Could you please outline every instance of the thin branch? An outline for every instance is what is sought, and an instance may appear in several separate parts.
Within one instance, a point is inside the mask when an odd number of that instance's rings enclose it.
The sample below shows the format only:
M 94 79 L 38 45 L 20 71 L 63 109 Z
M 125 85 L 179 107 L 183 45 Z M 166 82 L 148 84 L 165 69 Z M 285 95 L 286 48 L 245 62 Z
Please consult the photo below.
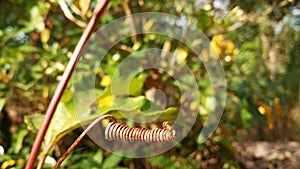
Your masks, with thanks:
M 25 169 L 31 169 L 33 168 L 38 154 L 42 143 L 44 139 L 45 135 L 50 123 L 60 99 L 67 84 L 75 67 L 77 60 L 79 60 L 81 51 L 91 35 L 101 15 L 108 4 L 109 0 L 104 0 L 99 3 L 99 4 L 95 10 L 94 14 L 83 33 L 77 45 L 62 77 L 62 79 L 58 85 L 49 105 L 40 129 L 37 135 L 34 143 L 28 160 L 26 164 Z
M 86 23 L 82 21 L 75 18 L 69 9 L 64 0 L 58 0 L 58 2 L 61 8 L 64 13 L 64 14 L 67 18 L 78 26 L 84 28 L 86 27 Z
M 73 143 L 63 155 L 52 169 L 57 169 L 60 165 L 73 150 L 80 142 L 87 133 L 97 124 L 101 121 L 105 119 L 110 118 L 115 122 L 117 122 L 117 121 L 114 116 L 110 115 L 103 115 L 105 116 L 101 116 L 93 121 L 81 134 Z
M 71 0 L 66 0 L 66 1 L 69 5 L 71 10 L 76 14 L 80 16 L 81 16 L 81 12 L 80 9 L 77 8 L 77 6 L 75 6 Z
M 133 50 L 132 47 L 125 45 L 120 45 L 118 44 L 113 47 L 117 49 L 118 50 L 125 51 L 129 53 L 130 53 L 134 52 L 134 48 Z
M 132 13 L 131 1 L 129 0 L 125 0 L 125 2 L 123 4 L 124 11 L 125 13 L 128 17 L 130 26 L 132 32 L 132 36 L 131 38 L 134 44 L 137 45 L 139 43 L 139 39 L 138 38 L 136 24 L 134 19 L 132 15 L 133 11 Z

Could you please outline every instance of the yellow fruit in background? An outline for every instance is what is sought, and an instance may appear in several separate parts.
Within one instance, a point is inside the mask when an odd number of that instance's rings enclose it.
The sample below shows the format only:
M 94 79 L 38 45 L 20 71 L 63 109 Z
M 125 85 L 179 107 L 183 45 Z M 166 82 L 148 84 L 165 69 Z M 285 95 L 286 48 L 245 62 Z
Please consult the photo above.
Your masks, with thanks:
M 179 48 L 178 48 L 177 53 L 176 57 L 177 55 L 177 60 L 180 62 L 185 62 L 186 59 L 188 55 L 188 51 L 186 50 L 189 50 L 185 47 L 181 47 Z
M 49 41 L 51 33 L 51 30 L 47 28 L 45 29 L 41 32 L 41 41 L 43 44 L 47 44 L 48 40 Z
M 216 34 L 218 35 L 214 35 L 212 39 L 213 44 L 214 43 L 219 47 L 224 47 L 224 43 L 223 42 L 225 39 L 224 35 L 220 34 Z
M 234 52 L 235 46 L 232 41 L 228 41 L 226 45 L 226 52 L 225 50 L 226 54 L 233 56 Z
M 214 51 L 215 51 L 218 56 L 220 56 L 222 54 L 222 50 L 215 42 L 211 42 L 211 46 L 212 46 Z
M 263 106 L 259 106 L 258 109 L 259 112 L 263 115 L 267 114 L 266 113 L 266 111 Z
M 233 42 L 231 41 L 226 39 L 224 35 L 220 34 L 216 34 L 218 35 L 214 35 L 211 42 L 211 45 L 215 51 L 218 56 L 224 58 L 226 62 L 230 62 L 230 61 L 234 60 L 234 54 L 235 46 Z M 212 55 L 213 53 L 211 52 L 211 56 Z
M 103 76 L 101 81 L 100 84 L 100 85 L 105 86 L 107 86 L 111 84 L 111 79 L 108 75 L 104 75 L 106 76 Z
M 223 54 L 225 46 L 224 47 L 224 42 L 223 42 L 225 38 L 224 39 L 224 35 L 220 34 L 216 35 L 214 35 L 212 39 L 211 44 L 216 53 L 219 57 Z

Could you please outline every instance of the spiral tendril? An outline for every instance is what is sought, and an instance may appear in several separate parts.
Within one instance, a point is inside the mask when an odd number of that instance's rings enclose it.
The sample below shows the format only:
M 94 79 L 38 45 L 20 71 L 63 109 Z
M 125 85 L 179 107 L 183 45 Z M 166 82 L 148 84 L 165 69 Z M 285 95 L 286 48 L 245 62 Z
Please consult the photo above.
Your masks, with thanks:
M 105 130 L 105 139 L 110 140 L 120 140 L 134 142 L 134 141 L 152 143 L 164 142 L 168 142 L 172 141 L 175 137 L 175 130 L 172 129 L 172 125 L 168 122 L 163 122 L 162 126 L 164 127 L 162 129 L 154 128 L 156 129 L 140 128 L 133 128 L 129 127 L 124 124 L 115 122 L 110 122 L 107 126 Z

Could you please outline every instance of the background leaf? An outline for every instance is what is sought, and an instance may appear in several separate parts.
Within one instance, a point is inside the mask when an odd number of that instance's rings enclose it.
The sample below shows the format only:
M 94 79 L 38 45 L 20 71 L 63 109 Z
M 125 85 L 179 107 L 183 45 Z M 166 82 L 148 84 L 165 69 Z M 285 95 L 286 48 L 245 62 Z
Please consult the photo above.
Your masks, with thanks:
M 5 98 L 0 98 L 0 112 L 2 110 L 5 104 L 6 100 Z
M 123 157 L 112 154 L 113 155 L 111 155 L 103 161 L 102 168 L 105 169 L 111 169 L 116 167 L 116 165 L 120 163 L 123 158 Z

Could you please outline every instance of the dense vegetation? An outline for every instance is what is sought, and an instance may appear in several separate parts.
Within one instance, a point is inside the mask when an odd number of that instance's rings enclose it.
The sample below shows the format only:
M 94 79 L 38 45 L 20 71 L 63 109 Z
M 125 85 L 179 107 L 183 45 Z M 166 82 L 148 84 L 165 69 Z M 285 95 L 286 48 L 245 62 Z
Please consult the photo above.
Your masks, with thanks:
M 114 114 L 121 119 L 118 113 L 110 104 L 115 96 L 108 92 L 113 74 L 119 63 L 131 53 L 150 48 L 167 48 L 171 52 L 178 53 L 179 59 L 188 65 L 194 74 L 199 88 L 201 104 L 196 124 L 185 138 L 176 146 L 164 154 L 142 159 L 134 159 L 117 156 L 102 149 L 87 137 L 63 164 L 67 168 L 224 168 L 241 168 L 240 162 L 235 158 L 235 150 L 231 142 L 241 143 L 261 140 L 268 141 L 300 141 L 299 131 L 300 127 L 300 47 L 300 3 L 294 0 L 253 1 L 203 0 L 148 1 L 112 0 L 99 22 L 99 27 L 125 15 L 141 12 L 162 12 L 185 18 L 196 25 L 210 40 L 223 65 L 227 84 L 227 97 L 226 106 L 220 123 L 213 135 L 204 143 L 200 144 L 199 132 L 212 106 L 212 91 L 210 80 L 203 63 L 197 61 L 195 53 L 178 40 L 155 34 L 137 35 L 123 40 L 112 48 L 103 59 L 100 66 L 93 70 L 82 62 L 80 69 L 91 71 L 96 75 L 95 85 L 99 94 L 97 98 L 98 108 L 103 110 L 102 114 Z M 0 144 L 4 151 L 0 156 L 1 169 L 10 167 L 23 168 L 29 153 L 44 113 L 76 44 L 92 14 L 97 1 L 83 0 L 53 0 L 41 1 L 10 0 L 1 2 L 0 21 Z M 74 89 L 70 83 L 59 104 L 54 121 L 47 134 L 41 151 L 47 155 L 45 167 L 52 167 L 51 160 L 59 158 L 66 149 L 82 130 L 79 122 L 76 118 L 72 101 Z M 147 109 L 150 101 L 159 105 L 161 100 L 156 100 L 146 95 L 155 87 L 165 92 L 169 102 L 161 120 L 173 120 L 181 97 L 178 88 L 171 77 L 159 71 L 150 69 L 140 74 L 134 79 L 128 100 L 119 100 L 120 104 L 126 105 L 129 101 L 133 103 L 136 110 Z M 77 80 L 85 81 L 86 74 L 76 74 Z M 82 120 L 87 122 L 97 117 L 95 115 Z M 156 114 L 157 109 L 149 113 Z M 124 112 L 129 109 L 124 105 Z M 120 86 L 125 82 L 120 81 Z

